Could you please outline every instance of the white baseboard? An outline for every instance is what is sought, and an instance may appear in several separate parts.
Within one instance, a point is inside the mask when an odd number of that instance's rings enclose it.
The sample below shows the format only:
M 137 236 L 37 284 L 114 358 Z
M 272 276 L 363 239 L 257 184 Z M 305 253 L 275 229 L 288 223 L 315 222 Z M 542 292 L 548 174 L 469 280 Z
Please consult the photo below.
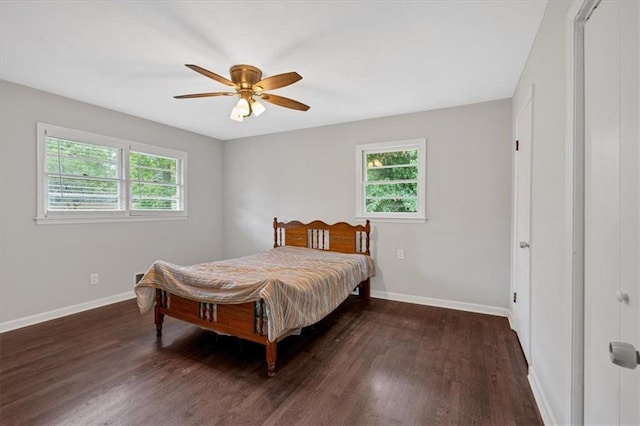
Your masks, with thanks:
M 531 365 L 529 368 L 528 380 L 535 400 L 538 406 L 543 421 L 545 425 L 554 425 L 558 424 L 552 410 L 546 397 L 541 387 L 534 370 Z
M 65 316 L 107 305 L 136 297 L 132 289 L 131 291 L 103 298 L 66 307 L 53 310 L 39 314 L 34 315 L 0 323 L 0 333 L 9 331 L 28 326 Z
M 510 328 L 515 331 L 514 322 L 513 313 L 511 310 L 507 310 L 507 317 L 509 324 Z
M 370 295 L 375 298 L 425 305 L 452 309 L 471 312 L 507 317 L 509 316 L 509 310 L 506 308 L 455 301 L 408 295 L 403 294 L 372 290 Z

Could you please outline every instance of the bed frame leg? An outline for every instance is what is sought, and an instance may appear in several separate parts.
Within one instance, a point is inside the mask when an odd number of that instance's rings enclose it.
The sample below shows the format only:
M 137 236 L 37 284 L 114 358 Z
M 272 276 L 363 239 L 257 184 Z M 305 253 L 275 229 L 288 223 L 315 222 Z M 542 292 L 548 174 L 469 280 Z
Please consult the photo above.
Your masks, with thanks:
M 162 337 L 162 329 L 164 314 L 160 312 L 160 308 L 166 306 L 166 294 L 160 289 L 156 289 L 156 301 L 154 311 L 155 316 L 156 332 L 157 337 Z M 164 300 L 162 299 L 164 295 Z
M 267 340 L 266 347 L 266 357 L 268 370 L 267 371 L 268 376 L 271 377 L 275 376 L 275 368 L 277 356 L 277 341 L 272 342 Z
M 359 296 L 361 300 L 365 300 L 365 301 L 370 299 L 370 279 L 368 279 L 359 284 Z
M 163 324 L 164 314 L 163 314 L 159 312 L 159 309 L 156 305 L 155 312 L 155 317 L 156 333 L 157 337 L 161 337 L 162 335 L 162 330 Z

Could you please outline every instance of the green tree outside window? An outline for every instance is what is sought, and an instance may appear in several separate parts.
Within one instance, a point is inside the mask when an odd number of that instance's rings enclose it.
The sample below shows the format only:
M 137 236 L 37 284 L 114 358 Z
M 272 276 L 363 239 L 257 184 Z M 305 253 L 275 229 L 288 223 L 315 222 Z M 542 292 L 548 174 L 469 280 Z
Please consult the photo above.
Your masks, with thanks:
M 367 153 L 365 157 L 366 172 L 365 187 L 365 212 L 387 212 L 416 213 L 418 209 L 417 201 L 418 197 L 418 149 L 372 153 Z

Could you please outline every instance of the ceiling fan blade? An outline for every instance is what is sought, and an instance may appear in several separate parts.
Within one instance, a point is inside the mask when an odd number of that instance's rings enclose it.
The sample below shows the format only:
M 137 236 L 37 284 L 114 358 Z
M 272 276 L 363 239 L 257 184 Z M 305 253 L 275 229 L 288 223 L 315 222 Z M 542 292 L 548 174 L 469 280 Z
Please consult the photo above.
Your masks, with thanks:
M 281 74 L 280 74 L 266 78 L 258 82 L 253 85 L 255 91 L 259 86 L 264 91 L 276 89 L 287 86 L 296 82 L 303 78 L 296 72 L 290 72 Z
M 297 110 L 306 111 L 310 109 L 310 106 L 304 104 L 295 100 L 288 98 L 271 94 L 265 93 L 259 96 L 267 102 L 283 107 Z
M 231 92 L 210 92 L 208 93 L 204 93 L 190 94 L 174 96 L 174 98 L 178 99 L 197 98 L 207 97 L 224 96 L 232 96 L 236 94 L 237 93 Z
M 238 87 L 235 83 L 228 79 L 212 72 L 196 65 L 190 64 L 185 64 L 185 66 L 205 76 L 231 87 L 238 88 Z

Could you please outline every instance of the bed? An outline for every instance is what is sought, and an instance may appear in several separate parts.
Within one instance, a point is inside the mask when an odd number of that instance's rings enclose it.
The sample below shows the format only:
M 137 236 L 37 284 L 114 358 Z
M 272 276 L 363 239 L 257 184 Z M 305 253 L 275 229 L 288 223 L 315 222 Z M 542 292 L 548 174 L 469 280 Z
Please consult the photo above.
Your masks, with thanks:
M 273 248 L 264 253 L 228 260 L 188 266 L 180 266 L 157 260 L 136 285 L 135 290 L 141 314 L 154 309 L 157 336 L 161 338 L 164 315 L 186 321 L 220 334 L 236 336 L 265 346 L 268 377 L 275 375 L 278 342 L 303 327 L 316 323 L 337 307 L 356 289 L 361 299 L 368 300 L 370 296 L 370 279 L 375 273 L 375 266 L 370 254 L 370 222 L 363 225 L 353 225 L 343 222 L 330 225 L 318 220 L 306 224 L 298 221 L 280 222 L 273 218 Z

